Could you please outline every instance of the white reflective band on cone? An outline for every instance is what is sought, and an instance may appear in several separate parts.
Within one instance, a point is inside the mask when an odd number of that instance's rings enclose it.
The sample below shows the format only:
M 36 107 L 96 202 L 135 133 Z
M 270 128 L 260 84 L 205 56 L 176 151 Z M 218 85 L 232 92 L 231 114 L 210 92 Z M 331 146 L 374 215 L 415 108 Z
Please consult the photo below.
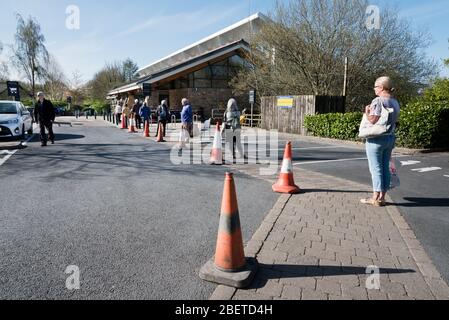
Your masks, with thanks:
M 283 162 L 282 166 L 281 173 L 292 173 L 293 171 L 292 161 L 289 159 L 284 159 Z
M 220 132 L 216 132 L 214 139 L 213 148 L 214 149 L 222 149 L 222 142 L 221 144 L 222 138 Z

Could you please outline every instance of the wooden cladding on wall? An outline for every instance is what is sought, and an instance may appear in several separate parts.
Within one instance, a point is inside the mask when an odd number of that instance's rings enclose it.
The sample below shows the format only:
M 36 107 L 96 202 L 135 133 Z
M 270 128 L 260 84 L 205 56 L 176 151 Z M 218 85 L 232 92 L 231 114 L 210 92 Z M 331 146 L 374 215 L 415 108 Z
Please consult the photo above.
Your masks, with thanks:
M 339 96 L 319 96 L 307 95 L 305 96 L 293 96 L 293 108 L 282 108 L 278 107 L 278 97 L 263 97 L 261 101 L 261 107 L 262 121 L 261 126 L 263 129 L 270 130 L 274 129 L 280 132 L 306 135 L 306 131 L 304 127 L 304 119 L 306 115 L 310 115 L 330 113 L 344 113 L 345 109 L 345 97 Z

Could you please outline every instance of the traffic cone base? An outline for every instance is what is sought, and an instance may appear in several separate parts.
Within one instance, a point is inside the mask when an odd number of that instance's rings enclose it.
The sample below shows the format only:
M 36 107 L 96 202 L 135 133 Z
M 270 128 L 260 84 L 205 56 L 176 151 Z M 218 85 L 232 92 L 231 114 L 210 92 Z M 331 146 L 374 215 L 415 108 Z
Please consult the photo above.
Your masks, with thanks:
M 201 269 L 199 275 L 201 279 L 210 282 L 240 289 L 248 287 L 251 284 L 258 269 L 258 263 L 256 259 L 252 258 L 246 258 L 246 264 L 240 271 L 236 272 L 223 271 L 216 267 L 213 260 L 208 261 Z
M 281 193 L 292 194 L 296 194 L 301 193 L 301 189 L 299 187 L 295 185 L 291 175 L 282 173 L 280 175 L 279 182 L 272 186 L 274 192 Z
M 164 139 L 162 129 L 163 131 L 162 126 L 162 124 L 161 124 L 157 127 L 159 127 L 157 139 L 157 142 L 167 142 Z
M 204 280 L 237 288 L 243 288 L 248 286 L 253 279 L 258 267 L 256 259 L 245 259 L 242 236 L 236 192 L 235 186 L 232 173 L 227 173 L 225 181 L 218 234 L 215 255 L 215 257 L 204 265 L 200 271 L 200 278 Z
M 213 165 L 221 165 L 223 164 L 223 160 L 222 149 L 213 149 L 211 152 L 210 164 Z
M 126 129 L 126 119 L 124 115 L 122 113 L 121 122 L 121 129 Z
M 130 124 L 129 131 L 127 132 L 132 133 L 136 133 L 137 131 L 135 129 L 135 122 L 134 118 L 130 118 Z
M 147 138 L 150 137 L 149 122 L 147 121 L 145 121 L 143 136 Z

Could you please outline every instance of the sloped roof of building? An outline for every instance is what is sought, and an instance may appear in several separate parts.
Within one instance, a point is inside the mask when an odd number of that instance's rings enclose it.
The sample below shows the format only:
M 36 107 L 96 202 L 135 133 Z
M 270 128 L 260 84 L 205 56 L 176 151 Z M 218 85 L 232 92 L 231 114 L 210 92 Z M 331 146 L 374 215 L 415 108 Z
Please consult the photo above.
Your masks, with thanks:
M 181 63 L 202 55 L 213 50 L 227 45 L 243 39 L 250 44 L 252 36 L 260 30 L 262 21 L 267 19 L 262 13 L 257 13 L 240 21 L 205 38 L 173 53 L 145 67 L 138 70 L 137 73 L 142 76 L 147 76 L 155 73 L 167 68 Z
M 140 89 L 142 83 L 153 83 L 168 77 L 174 73 L 178 73 L 204 63 L 207 59 L 211 60 L 216 58 L 221 55 L 240 49 L 249 50 L 249 43 L 251 43 L 252 36 L 257 33 L 262 28 L 262 23 L 269 18 L 260 13 L 255 14 L 209 36 L 199 41 L 173 53 L 137 71 L 140 76 L 138 80 L 110 91 L 108 95 L 113 95 L 134 90 Z

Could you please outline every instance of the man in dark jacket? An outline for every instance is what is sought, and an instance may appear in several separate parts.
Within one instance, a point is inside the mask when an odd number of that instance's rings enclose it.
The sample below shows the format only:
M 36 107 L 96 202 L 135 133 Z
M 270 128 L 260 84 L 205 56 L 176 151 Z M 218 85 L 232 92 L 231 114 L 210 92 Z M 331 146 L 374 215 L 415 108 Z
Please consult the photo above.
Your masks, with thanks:
M 45 99 L 44 93 L 40 92 L 38 94 L 38 100 L 34 111 L 36 120 L 39 124 L 40 128 L 40 132 L 41 146 L 47 146 L 47 140 L 46 129 L 48 130 L 49 136 L 49 140 L 53 145 L 55 137 L 54 135 L 52 126 L 56 116 L 54 107 L 51 101 Z
M 156 132 L 156 136 L 158 136 L 159 130 L 159 126 L 162 126 L 162 136 L 165 137 L 166 135 L 166 128 L 167 122 L 170 116 L 170 113 L 168 108 L 168 104 L 167 100 L 163 100 L 160 105 L 157 109 L 158 123 L 157 131 Z
M 138 99 L 136 99 L 132 109 L 132 111 L 134 118 L 136 121 L 136 127 L 137 129 L 141 129 L 142 120 L 139 112 L 142 105 Z

